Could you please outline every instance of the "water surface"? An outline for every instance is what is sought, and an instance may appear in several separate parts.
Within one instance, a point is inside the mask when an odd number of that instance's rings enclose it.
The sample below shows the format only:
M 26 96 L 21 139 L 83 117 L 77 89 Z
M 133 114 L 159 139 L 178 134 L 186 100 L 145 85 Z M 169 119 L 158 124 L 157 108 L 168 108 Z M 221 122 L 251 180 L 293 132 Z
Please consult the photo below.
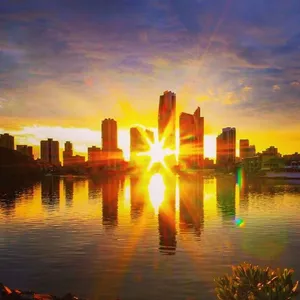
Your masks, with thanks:
M 295 277 L 300 280 L 300 262 L 297 257 L 300 252 L 300 185 L 285 181 L 261 181 L 247 182 L 240 177 L 206 178 L 200 176 L 178 177 L 167 174 L 156 174 L 151 177 L 126 177 L 91 180 L 85 179 L 49 177 L 33 185 L 13 187 L 2 184 L 0 198 L 0 281 L 13 288 L 28 289 L 60 295 L 70 292 L 91 299 L 150 299 L 215 299 L 213 278 L 230 271 L 230 266 L 244 261 L 276 267 L 291 267 L 295 269 Z

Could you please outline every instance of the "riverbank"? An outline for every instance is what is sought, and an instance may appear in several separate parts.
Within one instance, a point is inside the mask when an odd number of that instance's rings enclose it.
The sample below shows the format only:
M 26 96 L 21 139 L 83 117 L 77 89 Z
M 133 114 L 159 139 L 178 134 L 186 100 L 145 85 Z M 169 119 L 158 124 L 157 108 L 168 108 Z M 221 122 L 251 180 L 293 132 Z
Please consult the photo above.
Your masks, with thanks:
M 59 297 L 48 294 L 44 294 L 38 293 L 31 291 L 23 291 L 16 289 L 11 289 L 1 283 L 0 284 L 0 299 L 3 300 L 85 300 L 81 298 L 81 299 L 69 293 L 63 296 L 64 297 Z

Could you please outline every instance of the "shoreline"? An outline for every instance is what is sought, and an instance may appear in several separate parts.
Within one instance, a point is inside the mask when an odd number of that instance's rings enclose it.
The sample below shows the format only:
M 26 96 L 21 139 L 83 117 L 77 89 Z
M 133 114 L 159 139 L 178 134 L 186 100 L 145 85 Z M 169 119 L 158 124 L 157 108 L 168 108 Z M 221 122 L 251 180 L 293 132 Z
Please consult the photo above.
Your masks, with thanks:
M 37 293 L 33 291 L 29 290 L 28 291 L 16 289 L 12 289 L 7 286 L 3 285 L 5 284 L 0 283 L 0 299 L 3 300 L 88 300 L 84 298 L 80 298 L 70 293 L 68 293 L 61 297 L 55 296 L 50 294 L 42 293 Z

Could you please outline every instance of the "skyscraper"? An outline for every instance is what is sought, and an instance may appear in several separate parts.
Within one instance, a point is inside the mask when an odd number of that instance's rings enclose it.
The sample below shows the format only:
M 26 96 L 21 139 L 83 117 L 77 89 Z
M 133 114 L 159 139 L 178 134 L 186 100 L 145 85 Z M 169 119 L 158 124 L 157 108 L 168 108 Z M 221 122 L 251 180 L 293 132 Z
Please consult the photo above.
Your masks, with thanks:
M 123 160 L 123 152 L 122 150 L 118 148 L 118 139 L 117 122 L 113 119 L 106 119 L 102 121 L 102 127 L 101 125 L 102 133 L 102 143 L 101 160 L 105 166 L 114 167 L 121 167 Z
M 250 144 L 248 153 L 249 157 L 254 157 L 256 154 L 256 146 L 255 145 L 251 145 Z
M 256 148 L 255 145 L 250 145 L 248 139 L 241 139 L 239 143 L 240 154 L 240 158 L 242 159 L 255 156 L 256 152 Z
M 239 144 L 240 154 L 240 158 L 242 159 L 248 157 L 249 145 L 249 140 L 247 139 L 240 139 Z
M 118 149 L 117 127 L 117 122 L 113 119 L 111 119 L 110 118 L 102 121 L 102 127 L 101 125 L 102 135 L 102 149 L 105 151 L 109 151 Z
M 235 164 L 236 152 L 236 129 L 234 128 L 228 127 L 222 129 L 222 133 L 217 137 L 217 165 L 221 167 L 231 167 Z
M 63 162 L 64 166 L 65 166 L 72 163 L 73 151 L 73 146 L 71 142 L 70 141 L 66 141 L 68 142 L 65 142 L 65 148 L 63 152 Z
M 204 166 L 203 165 L 204 155 L 204 117 L 201 117 L 201 113 L 200 108 L 199 106 L 195 111 L 193 115 L 194 115 L 195 125 L 195 145 L 196 165 L 200 167 Z
M 139 156 L 138 154 L 142 152 L 150 151 L 150 147 L 149 143 L 153 143 L 154 141 L 154 132 L 153 132 L 149 130 L 144 130 L 143 128 L 137 127 L 133 127 L 131 128 L 130 129 L 130 161 L 135 165 L 142 165 L 148 163 L 146 162 L 150 162 L 149 157 L 145 156 Z
M 164 144 L 165 148 L 168 148 L 172 150 L 176 150 L 176 95 L 170 91 L 165 91 L 163 95 L 160 96 L 159 106 L 158 119 L 158 128 L 159 140 L 166 139 Z
M 200 116 L 200 109 L 199 106 L 193 114 L 181 113 L 180 118 L 179 124 L 180 130 L 180 162 L 185 164 L 188 167 L 198 167 L 203 166 L 203 157 L 204 149 L 203 151 L 204 137 L 204 118 Z
M 8 148 L 9 149 L 14 150 L 14 137 L 8 134 L 9 133 L 5 133 L 0 135 L 0 147 Z
M 41 159 L 44 162 L 54 165 L 60 165 L 59 156 L 59 142 L 49 138 L 48 140 L 41 141 L 40 145 Z

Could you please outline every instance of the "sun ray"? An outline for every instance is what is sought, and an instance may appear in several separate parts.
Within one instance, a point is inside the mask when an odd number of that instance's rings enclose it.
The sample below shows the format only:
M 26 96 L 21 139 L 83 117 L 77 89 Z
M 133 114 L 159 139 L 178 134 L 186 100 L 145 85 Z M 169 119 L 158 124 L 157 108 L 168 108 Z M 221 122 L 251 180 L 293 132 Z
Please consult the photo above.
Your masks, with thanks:
M 162 140 L 159 140 L 157 134 L 155 134 L 153 144 L 149 139 L 149 138 L 145 136 L 145 139 L 148 144 L 150 149 L 147 151 L 138 153 L 137 155 L 140 156 L 149 156 L 150 158 L 151 159 L 147 169 L 148 171 L 152 169 L 153 165 L 157 163 L 161 164 L 166 170 L 168 170 L 168 166 L 167 166 L 165 161 L 165 157 L 177 154 L 173 150 L 164 147 L 165 142 L 166 138 L 162 138 Z

